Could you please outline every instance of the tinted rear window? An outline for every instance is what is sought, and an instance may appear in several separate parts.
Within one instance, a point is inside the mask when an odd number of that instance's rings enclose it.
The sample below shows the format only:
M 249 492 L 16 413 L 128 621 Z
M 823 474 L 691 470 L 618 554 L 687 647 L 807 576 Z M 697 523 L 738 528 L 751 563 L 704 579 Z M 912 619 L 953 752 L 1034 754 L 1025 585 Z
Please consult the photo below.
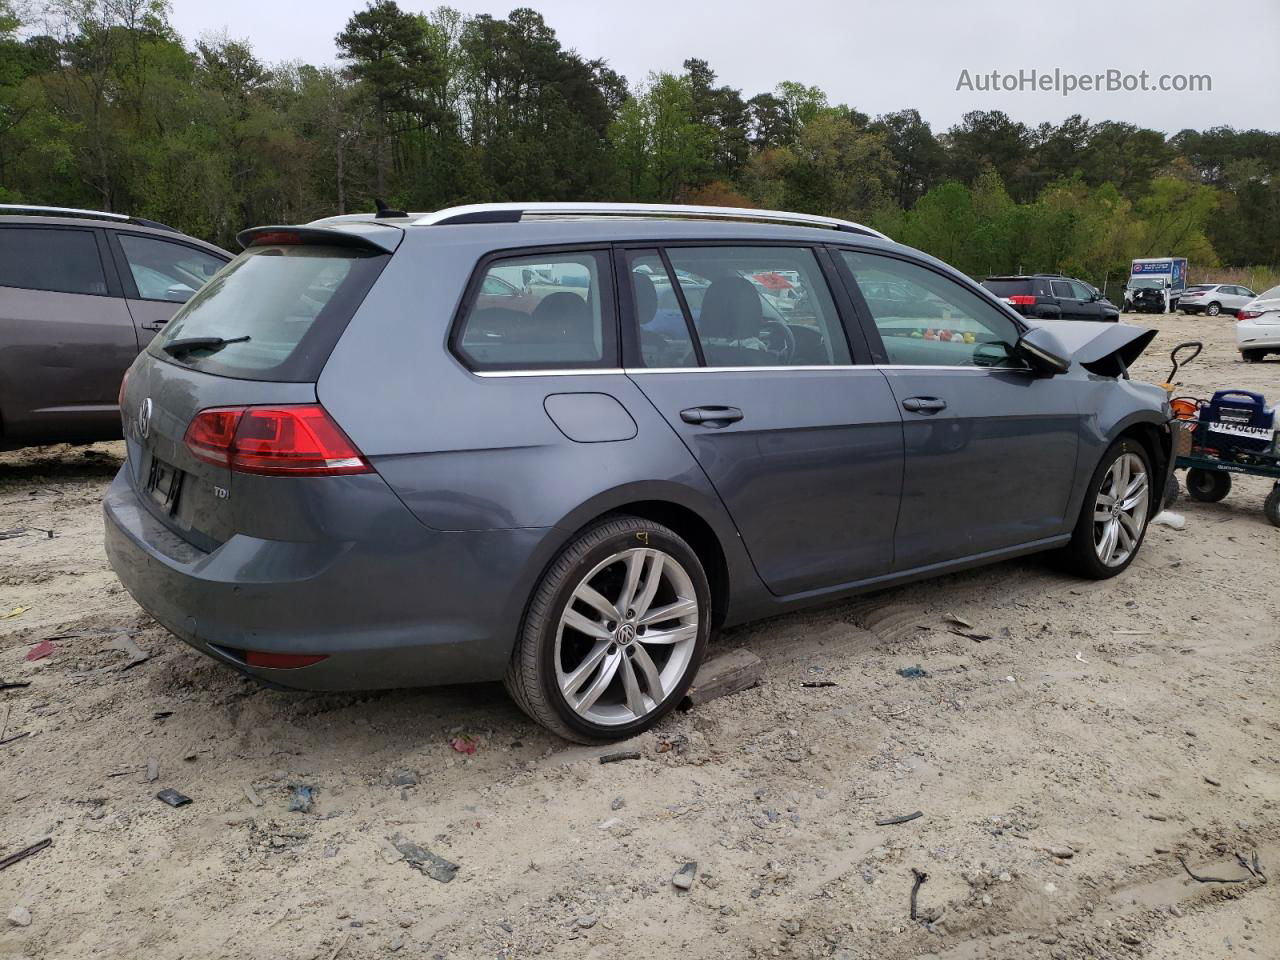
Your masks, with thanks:
M 240 378 L 279 381 L 314 381 L 347 324 L 388 260 L 389 254 L 357 248 L 313 245 L 283 245 L 250 248 L 195 294 L 148 348 L 153 356 L 213 374 Z M 217 348 L 199 348 L 174 356 L 163 350 L 165 344 L 192 337 L 248 338 Z
M 1031 280 L 1027 279 L 989 279 L 983 282 L 983 286 L 999 297 L 1006 297 L 1016 295 L 1029 295 L 1033 293 Z

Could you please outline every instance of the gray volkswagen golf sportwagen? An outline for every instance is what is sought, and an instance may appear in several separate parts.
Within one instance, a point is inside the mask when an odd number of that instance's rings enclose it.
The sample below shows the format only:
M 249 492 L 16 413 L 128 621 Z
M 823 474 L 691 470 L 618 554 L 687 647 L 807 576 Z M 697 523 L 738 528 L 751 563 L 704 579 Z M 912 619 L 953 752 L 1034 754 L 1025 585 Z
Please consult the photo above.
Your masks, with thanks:
M 244 252 L 185 305 L 130 369 L 121 394 L 129 456 L 105 499 L 107 551 L 116 574 L 143 607 L 185 642 L 241 671 L 283 686 L 319 690 L 397 687 L 501 679 L 526 713 L 565 737 L 585 742 L 625 738 L 651 726 L 683 697 L 714 629 L 864 590 L 1053 548 L 1081 575 L 1102 579 L 1125 570 L 1139 549 L 1169 472 L 1168 402 L 1162 389 L 1130 380 L 1125 370 L 1155 334 L 1120 323 L 1031 323 L 947 265 L 855 224 L 796 213 L 587 203 L 466 206 L 427 214 L 390 213 L 244 231 Z

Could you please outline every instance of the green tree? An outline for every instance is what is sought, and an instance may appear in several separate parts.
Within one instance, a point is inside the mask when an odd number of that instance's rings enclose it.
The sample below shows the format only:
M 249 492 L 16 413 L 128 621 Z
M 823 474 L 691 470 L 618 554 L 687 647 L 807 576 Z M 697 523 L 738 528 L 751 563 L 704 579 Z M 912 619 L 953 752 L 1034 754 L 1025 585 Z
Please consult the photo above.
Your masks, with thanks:
M 651 75 L 646 84 L 639 87 L 623 106 L 611 133 L 617 163 L 630 198 L 670 202 L 679 198 L 688 189 L 704 182 L 713 165 L 714 141 L 707 128 L 693 118 L 693 89 L 689 77 L 657 72 Z
M 930 126 L 914 108 L 880 116 L 870 126 L 870 131 L 884 135 L 886 148 L 894 162 L 895 172 L 892 188 L 893 201 L 902 209 L 909 209 L 940 179 L 945 161 L 945 154 L 942 146 L 932 132 Z
M 972 111 L 964 115 L 961 123 L 950 128 L 945 136 L 948 158 L 948 169 L 951 176 L 965 183 L 972 183 L 987 166 L 995 170 L 1017 201 L 1024 202 L 1034 197 L 1034 186 L 1029 177 L 1031 166 L 1031 135 L 1025 125 L 1013 120 L 1001 111 Z
M 406 114 L 422 115 L 428 112 L 431 102 L 429 91 L 444 84 L 445 76 L 438 47 L 433 47 L 427 19 L 403 11 L 394 0 L 371 0 L 366 9 L 353 15 L 335 39 L 340 58 L 349 62 L 349 73 L 372 103 L 373 133 L 376 195 L 386 196 L 388 162 L 386 141 L 393 127 L 393 117 Z

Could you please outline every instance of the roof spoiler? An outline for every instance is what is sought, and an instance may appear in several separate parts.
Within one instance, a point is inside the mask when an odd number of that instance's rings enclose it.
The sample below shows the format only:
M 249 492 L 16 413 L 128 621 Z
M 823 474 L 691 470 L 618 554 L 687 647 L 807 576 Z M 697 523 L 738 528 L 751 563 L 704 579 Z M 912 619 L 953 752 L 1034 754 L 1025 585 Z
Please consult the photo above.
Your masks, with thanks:
M 309 244 L 356 247 L 387 253 L 394 252 L 404 237 L 403 230 L 388 224 L 369 221 L 328 224 L 324 226 L 309 225 L 305 226 L 287 225 L 261 226 L 247 229 L 237 233 L 237 240 L 245 250 L 253 246 L 278 245 L 300 245 Z

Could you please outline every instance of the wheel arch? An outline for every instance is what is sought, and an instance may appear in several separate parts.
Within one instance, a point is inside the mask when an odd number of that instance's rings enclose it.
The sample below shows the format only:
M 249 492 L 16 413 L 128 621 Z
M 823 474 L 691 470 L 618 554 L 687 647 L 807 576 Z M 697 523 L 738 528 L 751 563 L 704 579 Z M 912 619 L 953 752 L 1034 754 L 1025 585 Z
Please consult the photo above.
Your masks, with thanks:
M 561 534 L 548 562 L 585 529 L 610 516 L 633 515 L 668 526 L 689 543 L 702 561 L 711 585 L 713 600 L 713 625 L 721 625 L 729 611 L 730 601 L 749 596 L 754 588 L 763 588 L 732 520 L 714 492 L 697 489 L 683 483 L 646 481 L 621 486 L 601 493 L 578 507 L 555 525 Z
M 619 515 L 636 516 L 668 527 L 688 543 L 704 566 L 711 589 L 712 601 L 712 625 L 714 629 L 724 622 L 727 612 L 731 581 L 724 549 L 714 529 L 700 514 L 686 506 L 667 500 L 642 500 L 622 504 L 597 519 Z
M 1171 474 L 1170 461 L 1172 454 L 1172 436 L 1168 423 L 1139 418 L 1118 428 L 1109 440 L 1108 446 L 1115 442 L 1126 438 L 1135 440 L 1143 447 L 1152 463 L 1153 475 L 1149 512 L 1152 517 L 1160 511 L 1163 501 L 1166 482 Z

